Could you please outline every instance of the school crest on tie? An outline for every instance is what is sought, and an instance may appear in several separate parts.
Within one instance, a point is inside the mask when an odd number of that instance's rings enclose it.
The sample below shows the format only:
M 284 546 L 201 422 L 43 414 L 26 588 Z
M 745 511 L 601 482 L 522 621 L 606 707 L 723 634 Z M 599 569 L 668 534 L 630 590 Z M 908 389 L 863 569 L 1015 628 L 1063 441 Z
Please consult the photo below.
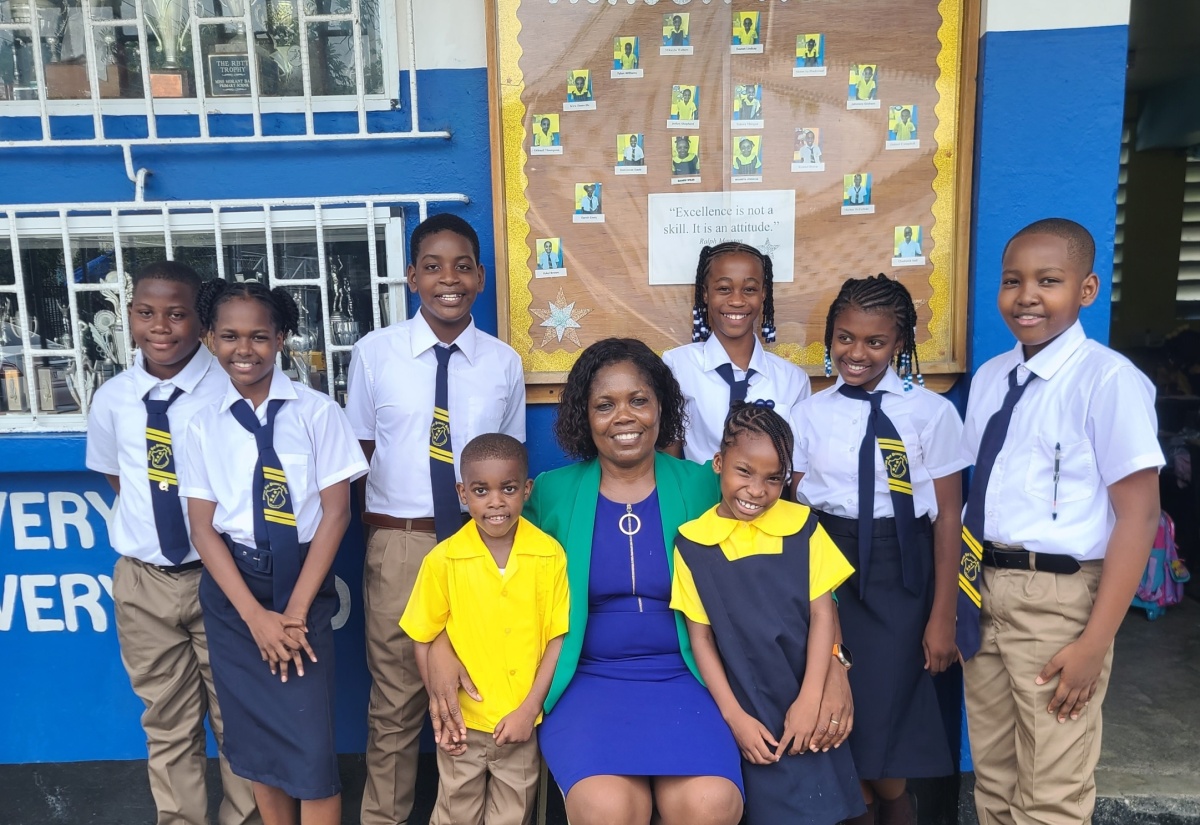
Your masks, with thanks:
M 906 478 L 908 473 L 908 466 L 906 454 L 902 452 L 892 452 L 886 456 L 885 462 L 889 475 L 893 478 Z
M 159 470 L 168 470 L 172 457 L 172 452 L 170 446 L 161 443 L 157 443 L 150 447 L 147 453 L 147 460 L 150 467 Z
M 439 414 L 440 410 L 435 409 L 434 419 L 431 424 L 430 433 L 430 442 L 431 446 L 439 448 L 444 448 L 449 441 L 450 433 L 448 415 L 444 420 Z
M 288 505 L 288 491 L 286 483 L 275 481 L 269 481 L 264 485 L 263 494 L 263 500 L 266 507 L 272 510 L 284 510 Z
M 979 559 L 973 554 L 964 554 L 961 558 L 961 574 L 967 581 L 972 582 L 977 581 L 979 570 Z

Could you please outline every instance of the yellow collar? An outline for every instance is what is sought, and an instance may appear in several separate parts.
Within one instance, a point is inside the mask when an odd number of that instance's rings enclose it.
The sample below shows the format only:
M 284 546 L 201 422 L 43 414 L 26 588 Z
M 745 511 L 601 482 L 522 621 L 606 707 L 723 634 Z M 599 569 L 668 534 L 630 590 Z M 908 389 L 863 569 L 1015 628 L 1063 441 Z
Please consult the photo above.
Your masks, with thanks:
M 807 506 L 785 501 L 779 501 L 761 515 L 749 522 L 718 516 L 716 505 L 696 519 L 681 526 L 680 532 L 685 538 L 703 545 L 718 545 L 730 538 L 740 527 L 751 527 L 772 537 L 779 538 L 795 534 L 804 526 L 810 511 Z

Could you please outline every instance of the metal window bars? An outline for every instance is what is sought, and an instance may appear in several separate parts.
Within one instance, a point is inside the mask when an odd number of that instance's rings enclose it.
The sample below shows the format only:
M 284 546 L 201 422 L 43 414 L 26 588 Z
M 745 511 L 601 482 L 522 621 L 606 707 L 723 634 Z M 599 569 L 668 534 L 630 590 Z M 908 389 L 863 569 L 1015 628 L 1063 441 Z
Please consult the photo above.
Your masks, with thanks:
M 404 26 L 408 48 L 409 129 L 402 131 L 372 131 L 368 130 L 368 97 L 365 87 L 362 0 L 349 0 L 349 12 L 319 14 L 308 11 L 308 0 L 297 0 L 294 5 L 298 22 L 304 122 L 304 134 L 266 134 L 263 128 L 263 99 L 259 86 L 259 60 L 254 40 L 253 0 L 241 0 L 241 15 L 204 16 L 201 0 L 126 0 L 134 5 L 134 18 L 95 18 L 92 0 L 79 0 L 84 26 L 84 44 L 93 136 L 80 138 L 53 136 L 38 1 L 28 0 L 28 18 L 0 23 L 0 30 L 29 38 L 36 81 L 39 134 L 37 138 L 0 140 L 0 147 L 51 145 L 98 145 L 121 146 L 128 178 L 136 185 L 135 201 L 142 201 L 146 171 L 135 167 L 131 149 L 139 144 L 174 145 L 244 142 L 287 143 L 301 141 L 449 139 L 448 130 L 423 130 L 420 125 L 413 0 L 405 2 Z M 200 135 L 187 137 L 159 136 L 157 104 L 164 100 L 153 95 L 146 2 L 187 3 L 192 46 L 192 69 L 195 74 L 195 112 Z M 252 134 L 241 136 L 213 135 L 209 117 L 221 114 L 210 107 L 201 37 L 201 26 L 235 25 L 245 38 L 248 81 Z M 316 132 L 309 34 L 310 28 L 326 24 L 347 24 L 351 26 L 355 94 L 352 101 L 358 127 L 352 132 Z M 102 98 L 95 33 L 129 26 L 136 29 L 146 130 L 145 138 L 115 137 L 106 133 L 105 108 L 114 101 Z M 6 103 L 0 102 L 0 117 L 5 116 Z M 222 108 L 229 109 L 227 97 Z M 174 108 L 166 114 L 179 114 Z
M 405 317 L 404 211 L 415 207 L 417 220 L 425 220 L 430 203 L 466 203 L 468 197 L 457 192 L 396 195 L 242 200 L 0 206 L 0 240 L 11 247 L 11 273 L 0 272 L 0 432 L 84 430 L 92 391 L 106 378 L 133 361 L 132 341 L 119 333 L 131 298 L 126 271 L 136 268 L 124 255 L 137 239 L 151 238 L 154 251 L 173 261 L 182 248 L 197 249 L 196 235 L 204 237 L 215 252 L 212 275 L 228 279 L 238 276 L 227 271 L 228 237 L 251 234 L 263 240 L 237 259 L 239 267 L 259 272 L 268 285 L 316 294 L 312 312 L 321 320 L 289 339 L 285 352 L 299 379 L 339 397 L 342 388 L 334 371 L 346 368 L 354 341 L 365 332 L 349 304 L 350 275 L 335 270 L 339 257 L 330 250 L 350 233 L 358 244 L 364 236 L 371 308 L 369 323 L 372 329 Z M 63 334 L 55 342 L 39 334 L 38 314 L 30 304 L 33 272 L 26 271 L 25 255 L 35 243 L 42 248 L 61 246 L 60 268 L 66 302 L 53 309 L 63 314 Z M 89 278 L 91 263 L 75 252 L 81 238 L 97 239 L 106 238 L 105 267 L 111 267 L 116 276 L 99 282 Z M 99 298 L 109 306 L 89 313 L 80 302 Z M 308 254 L 288 256 L 288 242 L 309 247 Z M 377 248 L 381 239 L 387 256 L 382 269 Z

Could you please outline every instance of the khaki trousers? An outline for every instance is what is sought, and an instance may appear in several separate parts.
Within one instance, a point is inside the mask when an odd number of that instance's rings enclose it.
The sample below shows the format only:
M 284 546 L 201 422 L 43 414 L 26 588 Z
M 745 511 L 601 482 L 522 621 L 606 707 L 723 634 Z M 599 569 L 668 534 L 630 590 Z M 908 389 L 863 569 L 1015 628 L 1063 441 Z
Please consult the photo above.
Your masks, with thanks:
M 467 752 L 460 756 L 452 756 L 439 749 L 437 755 L 439 778 L 438 798 L 429 825 L 529 825 L 533 816 L 539 781 L 541 762 L 536 733 L 525 743 L 497 746 L 491 733 L 467 729 Z
M 964 667 L 969 732 L 976 776 L 975 797 L 980 825 L 1077 825 L 1091 822 L 1096 796 L 1094 772 L 1101 752 L 1101 709 L 1111 669 L 1112 648 L 1107 652 L 1094 696 L 1079 719 L 1060 724 L 1046 709 L 1056 689 L 1058 678 L 1040 687 L 1034 682 L 1043 667 L 1059 649 L 1079 638 L 1090 616 L 1101 574 L 1102 562 L 1084 562 L 1080 571 L 1072 575 L 983 567 L 981 650 Z
M 113 577 L 114 610 L 121 657 L 135 693 L 146 705 L 140 721 L 147 739 L 149 782 L 158 812 L 157 825 L 207 825 L 206 756 L 204 722 L 206 712 L 218 743 L 222 740 L 223 730 L 209 663 L 209 654 L 198 595 L 201 570 L 174 575 L 124 556 L 115 565 Z M 220 825 L 262 823 L 255 806 L 251 783 L 233 774 L 222 755 L 220 765 L 224 794 L 217 817 Z
M 368 735 L 366 749 L 366 780 L 361 811 L 361 825 L 403 825 L 408 819 L 414 802 L 419 738 L 428 710 L 428 698 L 416 665 L 412 641 L 397 624 L 409 600 L 421 563 L 437 542 L 433 533 L 370 527 L 365 558 L 363 596 L 366 631 L 366 659 L 373 680 L 368 707 Z

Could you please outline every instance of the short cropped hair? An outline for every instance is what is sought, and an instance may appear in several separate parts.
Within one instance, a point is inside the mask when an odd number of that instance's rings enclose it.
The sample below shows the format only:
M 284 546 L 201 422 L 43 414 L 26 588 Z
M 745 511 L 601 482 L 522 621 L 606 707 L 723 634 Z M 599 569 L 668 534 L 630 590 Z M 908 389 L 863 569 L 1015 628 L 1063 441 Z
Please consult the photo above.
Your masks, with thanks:
M 1006 243 L 1002 255 L 1002 260 L 1007 254 L 1012 242 L 1021 237 L 1034 234 L 1047 234 L 1066 240 L 1068 247 L 1068 254 L 1071 260 L 1081 268 L 1085 274 L 1093 272 L 1095 257 L 1095 241 L 1090 232 L 1081 224 L 1065 218 L 1046 218 L 1034 222 L 1021 229 Z
M 132 277 L 132 284 L 135 289 L 143 280 L 165 280 L 183 284 L 191 287 L 194 294 L 198 293 L 202 282 L 201 277 L 190 267 L 180 262 L 163 259 L 146 264 L 137 270 Z
M 456 215 L 444 213 L 429 216 L 413 230 L 410 241 L 410 249 L 411 259 L 415 263 L 419 257 L 421 244 L 429 237 L 443 231 L 449 231 L 459 235 L 470 242 L 477 265 L 480 261 L 480 241 L 476 232 L 467 221 Z
M 558 408 L 554 429 L 557 442 L 567 456 L 580 460 L 595 458 L 598 453 L 588 419 L 590 389 L 596 376 L 602 368 L 621 363 L 630 363 L 645 377 L 655 394 L 660 408 L 659 432 L 655 447 L 660 451 L 676 441 L 683 442 L 687 420 L 684 396 L 670 368 L 641 340 L 626 338 L 608 338 L 595 342 L 583 351 L 568 375 Z
M 497 459 L 517 462 L 520 468 L 522 478 L 528 478 L 528 457 L 526 449 L 522 443 L 511 436 L 501 433 L 488 433 L 475 437 L 463 448 L 460 458 L 460 466 L 463 479 L 467 480 L 466 466 L 476 462 Z

